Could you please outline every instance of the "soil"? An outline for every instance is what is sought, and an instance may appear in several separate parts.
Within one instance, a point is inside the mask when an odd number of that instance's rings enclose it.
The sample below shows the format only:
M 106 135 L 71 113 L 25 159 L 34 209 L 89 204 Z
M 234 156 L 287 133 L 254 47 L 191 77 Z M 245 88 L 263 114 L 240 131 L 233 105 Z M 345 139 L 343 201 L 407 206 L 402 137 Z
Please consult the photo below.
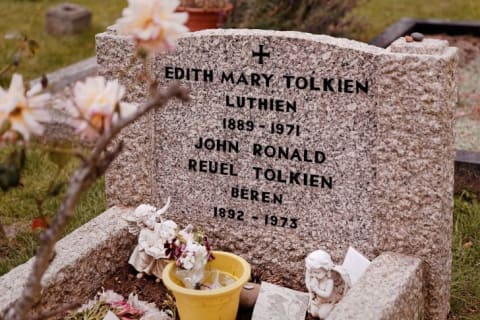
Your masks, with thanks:
M 174 305 L 172 296 L 162 282 L 157 282 L 155 277 L 145 275 L 140 279 L 136 278 L 137 273 L 135 269 L 126 262 L 110 277 L 110 278 L 103 282 L 101 286 L 96 290 L 99 292 L 110 289 L 120 294 L 126 298 L 131 292 L 136 293 L 139 297 L 139 299 L 149 302 L 153 302 L 161 309 L 170 308 Z M 240 310 L 236 320 L 247 320 L 251 319 L 252 310 Z
M 130 293 L 134 293 L 138 295 L 140 300 L 151 302 L 153 302 L 160 307 L 164 306 L 168 301 L 167 295 L 168 291 L 164 285 L 155 281 L 156 277 L 145 275 L 140 279 L 136 278 L 137 273 L 135 269 L 126 262 L 125 264 L 118 269 L 110 278 L 103 282 L 101 286 L 97 290 L 97 292 L 110 289 L 118 293 L 127 298 Z

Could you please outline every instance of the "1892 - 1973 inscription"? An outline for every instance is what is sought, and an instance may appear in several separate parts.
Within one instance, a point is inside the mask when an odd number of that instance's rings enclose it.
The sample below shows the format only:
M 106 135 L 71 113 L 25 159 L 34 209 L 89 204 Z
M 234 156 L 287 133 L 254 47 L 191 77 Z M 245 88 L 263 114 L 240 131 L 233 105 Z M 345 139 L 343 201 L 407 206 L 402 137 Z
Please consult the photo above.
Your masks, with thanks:
M 256 158 L 269 158 L 291 162 L 293 167 L 296 162 L 305 162 L 314 165 L 322 165 L 329 157 L 324 151 L 284 146 L 277 146 L 255 142 L 251 144 L 242 143 L 241 135 L 259 132 L 277 136 L 291 136 L 302 137 L 303 131 L 300 124 L 269 121 L 263 121 L 259 116 L 255 119 L 244 119 L 226 116 L 222 118 L 219 125 L 222 130 L 233 132 L 240 137 L 236 140 L 227 140 L 212 136 L 198 136 L 191 146 L 199 150 L 206 150 L 211 152 L 237 154 L 246 151 Z M 320 78 L 287 74 L 278 76 L 273 74 L 224 71 L 176 66 L 164 66 L 164 79 L 187 81 L 228 84 L 239 86 L 248 86 L 264 88 L 271 88 L 274 83 L 288 89 L 350 94 L 369 94 L 369 81 L 365 79 Z M 251 181 L 262 181 L 274 184 L 295 185 L 307 188 L 334 189 L 335 181 L 333 176 L 315 174 L 313 170 L 306 172 L 294 170 L 283 170 L 265 166 L 251 166 L 248 172 L 239 173 L 232 162 L 209 160 L 190 157 L 185 165 L 186 170 L 200 174 L 221 175 L 235 177 L 245 173 Z M 270 112 L 295 114 L 301 110 L 297 101 L 268 97 L 234 96 L 225 93 L 224 107 L 230 110 L 237 109 L 255 111 L 261 115 Z M 267 214 L 261 217 L 253 213 L 247 213 L 242 209 L 213 206 L 212 213 L 213 218 L 229 219 L 244 223 L 247 218 L 265 225 L 296 229 L 301 222 L 298 217 L 284 216 L 280 214 Z M 284 194 L 244 187 L 233 184 L 229 189 L 229 196 L 234 199 L 262 203 L 266 203 L 281 206 L 285 200 Z M 264 64 L 272 54 L 264 52 L 264 45 L 260 45 L 259 52 L 252 51 L 252 58 L 258 59 L 258 64 Z

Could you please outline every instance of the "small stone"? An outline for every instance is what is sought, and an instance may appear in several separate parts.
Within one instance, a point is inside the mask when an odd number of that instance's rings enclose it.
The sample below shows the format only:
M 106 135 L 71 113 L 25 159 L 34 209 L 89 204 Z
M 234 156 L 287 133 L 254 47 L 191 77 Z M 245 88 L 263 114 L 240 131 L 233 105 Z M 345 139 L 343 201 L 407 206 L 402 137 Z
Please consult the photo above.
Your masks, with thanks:
M 405 38 L 406 42 L 413 42 L 413 37 L 409 35 L 407 35 L 403 38 Z
M 156 283 L 160 283 L 161 281 L 161 279 L 160 278 L 156 278 L 155 281 Z
M 143 273 L 141 272 L 139 273 L 138 273 L 136 277 L 138 278 L 136 279 L 140 279 L 143 278 Z
M 255 305 L 260 289 L 260 285 L 258 284 L 252 283 L 248 283 L 243 286 L 240 296 L 240 308 L 246 310 L 252 309 Z
M 420 42 L 423 41 L 424 37 L 423 33 L 415 32 L 411 34 L 411 38 L 412 37 L 414 41 Z

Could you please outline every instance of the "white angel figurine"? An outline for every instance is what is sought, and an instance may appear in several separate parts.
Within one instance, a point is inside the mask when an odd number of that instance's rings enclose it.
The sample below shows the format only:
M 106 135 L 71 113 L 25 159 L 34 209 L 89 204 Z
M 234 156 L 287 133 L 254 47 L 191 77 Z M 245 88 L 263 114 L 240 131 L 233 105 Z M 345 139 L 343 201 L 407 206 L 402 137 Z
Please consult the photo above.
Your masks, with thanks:
M 139 228 L 138 243 L 128 261 L 139 273 L 137 277 L 141 278 L 143 274 L 154 275 L 160 280 L 163 269 L 167 262 L 164 258 L 166 258 L 165 251 L 165 242 L 172 241 L 176 234 L 178 228 L 175 222 L 168 220 L 160 222 L 155 221 L 159 218 L 162 220 L 161 215 L 168 209 L 170 202 L 170 197 L 166 205 L 161 209 L 157 211 L 154 207 L 146 205 L 139 206 L 131 216 L 127 218 L 129 225 L 129 231 L 135 234 Z
M 159 210 L 152 206 L 146 204 L 142 204 L 137 207 L 134 212 L 125 218 L 128 224 L 128 229 L 130 234 L 138 235 L 142 228 L 148 228 L 147 223 L 151 226 L 158 221 L 162 221 L 162 215 L 166 212 L 170 205 L 170 197 L 168 197 L 167 202 L 164 207 Z
M 309 302 L 308 311 L 312 316 L 324 319 L 328 316 L 333 309 L 335 305 L 345 294 L 351 286 L 348 274 L 345 269 L 333 263 L 329 254 L 322 250 L 316 250 L 308 255 L 306 259 L 306 275 L 305 280 L 309 295 Z

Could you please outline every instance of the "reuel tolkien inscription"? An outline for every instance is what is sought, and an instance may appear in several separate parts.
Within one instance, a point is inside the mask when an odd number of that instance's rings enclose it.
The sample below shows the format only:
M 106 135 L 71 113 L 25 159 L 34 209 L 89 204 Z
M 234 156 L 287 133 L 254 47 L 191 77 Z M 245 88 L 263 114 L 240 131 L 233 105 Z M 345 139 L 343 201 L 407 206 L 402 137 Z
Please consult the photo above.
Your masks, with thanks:
M 253 119 L 240 119 L 226 116 L 221 119 L 220 128 L 235 134 L 239 139 L 229 140 L 211 136 L 198 136 L 192 145 L 194 149 L 220 153 L 236 154 L 248 152 L 257 159 L 268 158 L 290 162 L 289 170 L 253 165 L 246 171 L 239 172 L 233 162 L 210 160 L 190 157 L 185 165 L 188 171 L 200 174 L 221 175 L 234 178 L 241 175 L 251 181 L 265 182 L 274 184 L 295 185 L 307 188 L 315 188 L 329 190 L 334 188 L 335 182 L 334 176 L 315 174 L 315 166 L 321 166 L 329 157 L 323 150 L 309 150 L 304 148 L 262 144 L 257 142 L 242 144 L 241 133 L 257 133 L 287 137 L 290 136 L 301 137 L 303 132 L 300 124 L 266 121 L 260 117 Z M 271 88 L 274 84 L 290 89 L 349 94 L 369 94 L 369 79 L 344 79 L 332 77 L 319 77 L 288 75 L 278 75 L 253 72 L 249 73 L 175 66 L 164 66 L 164 77 L 168 80 L 175 80 L 249 86 L 264 88 Z M 301 107 L 296 100 L 288 100 L 270 97 L 234 96 L 225 93 L 224 106 L 227 110 L 246 109 L 263 114 L 270 112 L 296 114 Z M 265 215 L 261 218 L 254 213 L 246 214 L 242 209 L 213 206 L 212 213 L 214 218 L 225 218 L 241 222 L 249 219 L 262 221 L 266 225 L 296 229 L 300 222 L 298 217 L 287 217 L 279 215 Z M 282 206 L 286 195 L 265 190 L 260 190 L 232 184 L 228 196 L 234 199 L 260 203 L 266 203 Z M 272 53 L 264 51 L 264 45 L 260 45 L 259 52 L 252 51 L 252 58 L 258 59 L 258 64 L 266 64 Z M 294 169 L 295 162 L 311 163 L 313 168 L 306 173 Z

